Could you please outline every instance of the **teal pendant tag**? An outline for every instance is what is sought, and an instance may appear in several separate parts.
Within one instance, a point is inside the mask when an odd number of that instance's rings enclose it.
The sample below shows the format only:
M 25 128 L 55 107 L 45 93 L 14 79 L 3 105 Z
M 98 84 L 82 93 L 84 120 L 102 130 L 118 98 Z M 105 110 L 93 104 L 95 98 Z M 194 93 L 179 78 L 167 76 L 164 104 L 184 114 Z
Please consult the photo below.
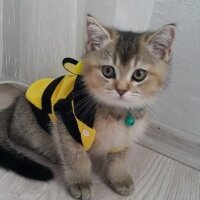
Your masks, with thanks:
M 125 125 L 129 127 L 134 125 L 135 123 L 135 118 L 129 113 L 128 113 L 126 118 L 125 121 Z

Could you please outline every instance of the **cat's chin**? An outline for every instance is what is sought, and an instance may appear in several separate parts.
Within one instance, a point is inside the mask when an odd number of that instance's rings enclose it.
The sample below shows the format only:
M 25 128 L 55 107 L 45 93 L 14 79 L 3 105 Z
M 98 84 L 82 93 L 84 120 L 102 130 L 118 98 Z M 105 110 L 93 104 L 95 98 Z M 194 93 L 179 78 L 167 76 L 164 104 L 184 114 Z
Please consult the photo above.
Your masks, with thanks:
M 98 97 L 100 96 L 96 97 L 96 100 L 102 105 L 103 105 L 114 108 L 127 109 L 142 108 L 146 106 L 141 102 L 136 102 L 134 103 L 133 101 L 129 101 L 125 99 L 118 97 L 120 98 L 115 98 L 111 99 L 113 98 L 106 99 L 102 97 Z
M 144 107 L 144 105 L 140 104 L 134 104 L 134 106 L 131 102 L 131 104 L 127 102 L 122 102 L 124 101 L 120 102 L 122 101 L 116 101 L 116 100 L 112 102 L 105 102 L 107 101 L 101 102 L 104 104 L 108 106 L 113 107 L 124 109 L 132 109 L 142 107 Z

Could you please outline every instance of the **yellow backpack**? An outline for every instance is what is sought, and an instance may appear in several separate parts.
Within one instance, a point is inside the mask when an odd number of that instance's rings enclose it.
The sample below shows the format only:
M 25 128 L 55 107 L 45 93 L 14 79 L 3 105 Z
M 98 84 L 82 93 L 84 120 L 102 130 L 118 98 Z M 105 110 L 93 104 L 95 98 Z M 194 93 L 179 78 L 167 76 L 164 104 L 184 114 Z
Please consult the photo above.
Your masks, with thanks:
M 95 115 L 95 104 L 91 97 L 86 90 L 85 86 L 82 83 L 82 78 L 81 74 L 83 66 L 83 63 L 75 60 L 71 58 L 65 58 L 63 61 L 63 65 L 65 69 L 69 72 L 69 74 L 55 79 L 51 78 L 46 78 L 38 80 L 31 84 L 27 90 L 26 95 L 27 100 L 30 102 L 33 111 L 38 121 L 41 126 L 45 131 L 49 132 L 48 126 L 50 119 L 53 123 L 57 123 L 57 119 L 56 114 L 62 115 L 61 116 L 64 123 L 72 137 L 78 142 L 81 143 L 86 151 L 90 149 L 94 141 L 96 132 L 93 128 L 94 121 Z M 89 105 L 84 104 L 84 100 L 91 98 L 91 104 Z

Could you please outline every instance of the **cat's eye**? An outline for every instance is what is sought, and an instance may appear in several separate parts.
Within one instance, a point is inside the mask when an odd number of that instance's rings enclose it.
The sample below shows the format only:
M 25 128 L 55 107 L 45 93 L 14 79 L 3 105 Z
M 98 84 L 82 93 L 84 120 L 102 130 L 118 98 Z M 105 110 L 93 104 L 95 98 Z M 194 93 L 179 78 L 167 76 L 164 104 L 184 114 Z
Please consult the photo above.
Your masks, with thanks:
M 135 70 L 135 71 L 132 76 L 132 80 L 137 81 L 135 82 L 140 82 L 144 80 L 145 79 L 147 75 L 147 71 L 143 69 L 139 69 Z
M 107 78 L 115 78 L 116 76 L 115 71 L 113 67 L 108 65 L 103 65 L 102 68 L 102 74 Z

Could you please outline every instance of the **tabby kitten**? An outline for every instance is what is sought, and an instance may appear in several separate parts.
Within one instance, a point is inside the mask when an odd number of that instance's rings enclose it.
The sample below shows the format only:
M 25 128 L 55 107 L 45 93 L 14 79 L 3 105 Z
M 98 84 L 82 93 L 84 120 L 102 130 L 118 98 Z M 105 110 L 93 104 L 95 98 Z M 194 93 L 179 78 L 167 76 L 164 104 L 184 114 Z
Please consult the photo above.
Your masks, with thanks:
M 162 90 L 165 85 L 170 67 L 169 66 L 172 45 L 175 35 L 175 24 L 169 24 L 153 32 L 136 33 L 129 31 L 120 31 L 116 29 L 105 27 L 98 22 L 94 17 L 88 15 L 87 20 L 87 29 L 88 37 L 87 50 L 82 59 L 84 63 L 83 82 L 91 98 L 87 100 L 88 105 L 91 101 L 95 102 L 96 108 L 96 112 L 94 124 L 96 131 L 96 137 L 93 145 L 89 152 L 96 155 L 103 155 L 107 157 L 107 169 L 106 174 L 108 182 L 113 190 L 121 195 L 129 195 L 134 190 L 133 181 L 127 170 L 126 166 L 128 150 L 134 134 L 139 134 L 144 131 L 147 120 L 147 112 L 146 108 L 154 101 L 158 93 Z M 50 135 L 43 130 L 39 125 L 29 103 L 25 98 L 23 94 L 17 98 L 13 104 L 8 108 L 0 112 L 0 165 L 6 168 L 11 169 L 24 176 L 32 179 L 47 180 L 51 179 L 53 175 L 50 169 L 34 161 L 18 149 L 15 144 L 24 146 L 42 155 L 51 161 L 60 163 L 63 167 L 63 172 L 68 190 L 73 197 L 85 200 L 91 198 L 91 181 L 90 177 L 91 169 L 91 162 L 88 154 L 79 143 L 72 138 L 63 122 L 62 118 L 57 112 L 58 122 L 55 124 L 49 122 Z

